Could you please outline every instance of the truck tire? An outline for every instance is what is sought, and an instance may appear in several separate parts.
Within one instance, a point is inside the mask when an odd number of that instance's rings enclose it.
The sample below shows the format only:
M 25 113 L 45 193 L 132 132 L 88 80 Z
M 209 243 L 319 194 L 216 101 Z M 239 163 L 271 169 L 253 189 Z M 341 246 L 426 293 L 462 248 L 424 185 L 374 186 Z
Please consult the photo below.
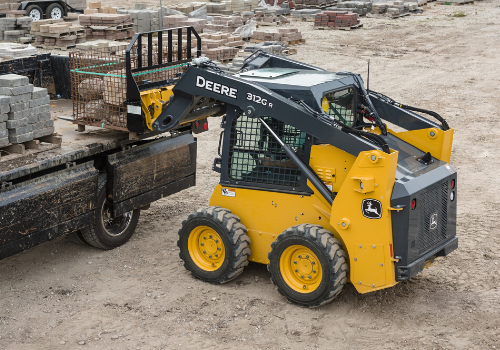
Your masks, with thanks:
M 135 231 L 140 214 L 140 209 L 129 212 L 117 218 L 111 218 L 110 212 L 111 206 L 106 197 L 106 176 L 100 176 L 99 178 L 97 199 L 94 214 L 94 222 L 91 226 L 81 229 L 83 239 L 89 244 L 97 248 L 108 250 L 118 247 L 126 243 L 131 237 Z
M 85 245 L 89 245 L 85 239 L 83 237 L 81 230 L 77 230 L 70 233 L 68 236 L 73 242 Z
M 60 19 L 64 17 L 64 11 L 63 7 L 59 4 L 57 3 L 53 3 L 48 6 L 46 10 L 46 18 L 49 19 Z
M 278 291 L 287 298 L 287 300 L 298 305 L 311 308 L 320 306 L 333 300 L 341 291 L 347 280 L 348 265 L 346 255 L 342 249 L 340 241 L 334 238 L 331 232 L 318 225 L 302 224 L 290 228 L 281 233 L 271 245 L 272 250 L 268 255 L 270 262 L 267 269 L 271 274 L 271 281 L 278 287 Z
M 41 8 L 37 5 L 31 5 L 26 8 L 26 12 L 27 16 L 32 18 L 32 21 L 36 21 L 44 19 L 43 18 L 43 12 Z
M 246 227 L 240 223 L 240 219 L 229 210 L 221 207 L 207 207 L 199 210 L 189 215 L 187 219 L 182 223 L 182 227 L 179 231 L 178 247 L 180 248 L 180 257 L 184 262 L 185 268 L 191 272 L 194 277 L 209 283 L 220 284 L 231 281 L 243 272 L 244 267 L 248 265 L 248 258 L 251 252 L 249 248 L 250 240 L 246 233 Z

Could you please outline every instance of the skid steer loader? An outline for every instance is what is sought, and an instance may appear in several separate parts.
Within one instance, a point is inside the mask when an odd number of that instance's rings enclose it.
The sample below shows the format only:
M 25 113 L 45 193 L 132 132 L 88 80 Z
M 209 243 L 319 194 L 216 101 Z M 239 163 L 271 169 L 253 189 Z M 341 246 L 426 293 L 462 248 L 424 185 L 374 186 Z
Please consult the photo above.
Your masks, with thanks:
M 239 74 L 228 75 L 205 57 L 196 58 L 171 89 L 173 94 L 160 110 L 146 116 L 150 130 L 161 132 L 206 127 L 206 117 L 223 115 L 218 157 L 214 161 L 213 169 L 220 174 L 220 182 L 212 193 L 209 206 L 192 213 L 181 225 L 178 244 L 185 267 L 197 278 L 210 283 L 224 283 L 236 278 L 250 261 L 267 264 L 272 281 L 288 300 L 301 306 L 316 307 L 334 299 L 349 281 L 361 294 L 391 287 L 414 276 L 432 263 L 436 257 L 445 256 L 457 248 L 456 225 L 457 172 L 449 165 L 453 131 L 437 113 L 401 104 L 382 94 L 366 90 L 361 76 L 347 72 L 333 72 L 265 52 L 257 52 L 247 58 Z M 129 122 L 134 118 L 140 124 L 140 115 L 128 114 Z M 152 109 L 142 105 L 143 114 Z M 422 114 L 426 114 L 436 120 L 426 119 Z M 137 105 L 140 100 L 127 102 Z

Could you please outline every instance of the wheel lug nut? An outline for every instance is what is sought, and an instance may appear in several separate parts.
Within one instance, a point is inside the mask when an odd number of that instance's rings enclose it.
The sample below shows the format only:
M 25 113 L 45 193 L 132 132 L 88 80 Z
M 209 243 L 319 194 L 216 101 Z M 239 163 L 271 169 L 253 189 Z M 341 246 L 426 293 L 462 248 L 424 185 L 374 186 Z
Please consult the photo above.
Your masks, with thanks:
M 310 263 L 313 265 L 316 263 L 313 261 Z
M 222 249 L 219 247 L 216 249 L 220 251 Z
M 212 258 L 212 255 L 209 255 L 209 258 Z
M 215 254 L 215 257 L 218 257 L 218 254 Z
M 316 270 L 313 270 L 313 273 L 316 273 Z
M 301 275 L 301 278 L 304 278 L 304 275 Z
M 298 257 L 300 260 L 301 256 L 301 255 L 299 255 Z
M 298 272 L 298 269 L 295 269 L 295 272 Z
M 205 240 L 208 238 L 204 237 L 202 238 Z
M 297 264 L 297 261 L 294 261 L 294 264 Z
M 216 240 L 215 239 L 215 243 L 218 243 L 220 241 Z
M 306 259 L 310 258 L 308 257 L 310 256 L 306 255 Z
M 207 253 L 205 252 L 207 251 L 203 251 L 203 254 Z
M 201 243 L 201 246 L 204 246 L 204 243 Z
M 210 235 L 209 238 L 212 238 L 212 235 Z
M 307 277 L 310 279 L 313 277 L 309 276 Z

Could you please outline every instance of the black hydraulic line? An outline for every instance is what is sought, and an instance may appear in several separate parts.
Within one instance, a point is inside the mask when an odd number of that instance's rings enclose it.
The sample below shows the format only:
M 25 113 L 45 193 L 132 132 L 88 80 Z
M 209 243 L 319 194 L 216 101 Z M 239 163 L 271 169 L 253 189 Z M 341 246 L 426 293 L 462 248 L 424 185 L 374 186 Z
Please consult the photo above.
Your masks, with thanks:
M 294 162 L 301 171 L 313 185 L 320 193 L 331 206 L 333 202 L 333 198 L 331 193 L 324 183 L 318 179 L 317 175 L 307 166 L 303 162 L 293 149 L 292 149 L 279 138 L 270 127 L 263 119 L 259 117 L 260 122 L 281 146 L 285 152 Z
M 450 129 L 449 125 L 444 118 L 437 113 L 433 111 L 423 109 L 411 106 L 401 104 L 397 102 L 391 98 L 383 94 L 376 92 L 371 91 L 371 93 L 376 96 L 380 98 L 386 102 L 397 107 L 404 109 L 422 113 L 427 114 L 432 116 L 440 122 L 441 122 L 443 130 L 445 130 L 445 131 Z

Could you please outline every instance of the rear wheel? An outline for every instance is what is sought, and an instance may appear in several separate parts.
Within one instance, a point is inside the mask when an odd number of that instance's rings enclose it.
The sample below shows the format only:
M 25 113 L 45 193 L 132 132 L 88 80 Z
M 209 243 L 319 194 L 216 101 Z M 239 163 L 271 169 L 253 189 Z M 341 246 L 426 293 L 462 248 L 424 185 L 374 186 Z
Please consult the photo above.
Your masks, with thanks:
M 250 240 L 246 234 L 246 229 L 238 217 L 226 209 L 218 207 L 208 207 L 191 214 L 182 224 L 179 234 L 178 245 L 180 249 L 180 257 L 184 262 L 185 268 L 191 272 L 193 276 L 207 282 L 219 284 L 225 283 L 237 277 L 248 263 Z
M 286 229 L 271 245 L 272 250 L 268 255 L 270 262 L 268 269 L 271 274 L 271 280 L 278 287 L 278 291 L 291 302 L 305 307 L 317 307 L 333 300 L 341 291 L 347 280 L 347 274 L 348 268 L 346 254 L 342 249 L 340 241 L 334 238 L 332 233 L 317 225 L 303 224 Z
M 89 244 L 97 248 L 109 250 L 125 244 L 131 237 L 135 231 L 140 214 L 140 209 L 125 213 L 121 216 L 114 218 L 111 215 L 111 206 L 106 197 L 106 181 L 104 176 L 99 179 L 98 192 L 94 217 L 94 224 L 81 230 L 83 239 Z
M 51 19 L 59 19 L 63 18 L 64 14 L 64 10 L 62 6 L 60 4 L 54 3 L 50 5 L 49 5 L 46 10 L 46 18 Z
M 43 13 L 42 8 L 36 5 L 31 5 L 26 8 L 26 12 L 27 16 L 32 18 L 32 21 L 36 21 L 44 19 L 43 18 Z

